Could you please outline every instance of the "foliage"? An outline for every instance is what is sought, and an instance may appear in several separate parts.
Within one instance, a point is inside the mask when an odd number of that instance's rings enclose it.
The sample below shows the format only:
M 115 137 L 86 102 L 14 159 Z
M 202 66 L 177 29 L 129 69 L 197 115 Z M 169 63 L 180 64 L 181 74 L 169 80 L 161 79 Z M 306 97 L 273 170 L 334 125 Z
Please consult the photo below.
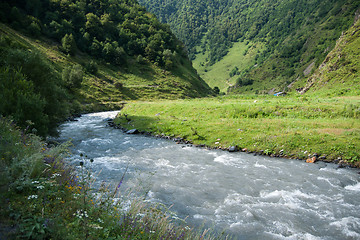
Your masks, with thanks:
M 73 90 L 81 87 L 81 84 L 83 80 L 83 73 L 81 65 L 72 65 L 74 66 L 70 66 L 63 69 L 62 74 L 62 79 L 68 89 L 72 89 Z
M 72 34 L 65 34 L 65 35 L 61 40 L 62 46 L 62 50 L 66 53 L 72 55 L 74 55 L 77 47 L 76 48 L 76 43 L 74 38 Z
M 238 66 L 239 58 L 252 58 L 242 63 L 240 72 L 248 78 L 255 79 L 256 83 L 251 88 L 241 87 L 236 90 L 241 93 L 248 91 L 268 91 L 273 88 L 281 90 L 296 80 L 306 77 L 303 73 L 306 68 L 314 62 L 314 68 L 318 67 L 335 44 L 341 33 L 349 28 L 354 20 L 354 14 L 360 7 L 359 1 L 353 0 L 322 0 L 308 1 L 288 0 L 279 2 L 263 0 L 258 1 L 234 0 L 217 1 L 215 0 L 199 1 L 179 0 L 181 1 L 139 0 L 147 9 L 157 15 L 161 22 L 168 23 L 178 38 L 183 41 L 188 49 L 191 58 L 200 63 L 196 68 L 206 81 L 212 86 L 220 86 L 221 91 L 228 86 L 225 81 L 234 67 Z M 210 66 L 220 62 L 234 51 L 241 51 L 241 55 L 227 64 L 223 64 L 226 68 L 230 67 L 228 71 L 223 73 L 214 83 L 213 76 L 217 74 L 218 69 Z M 232 48 L 239 43 L 245 43 L 250 46 L 245 49 Z M 253 55 L 247 56 L 252 46 L 261 46 Z M 234 85 L 236 81 L 230 81 Z
M 89 73 L 95 75 L 98 73 L 98 66 L 95 61 L 92 60 L 88 62 L 85 66 L 85 70 Z
M 136 56 L 141 55 L 151 61 L 155 62 L 169 70 L 172 64 L 169 59 L 166 51 L 176 52 L 186 59 L 186 54 L 181 43 L 171 32 L 168 26 L 160 23 L 154 15 L 149 14 L 134 0 L 126 0 L 116 1 L 108 0 L 104 1 L 92 0 L 87 1 L 73 0 L 65 1 L 55 0 L 56 1 L 45 0 L 25 3 L 24 5 L 23 1 L 6 1 L 2 2 L 1 20 L 12 25 L 15 28 L 19 30 L 28 28 L 33 36 L 37 36 L 42 33 L 62 43 L 62 47 L 63 51 L 71 55 L 75 54 L 76 47 L 94 57 L 102 59 L 114 65 L 124 65 L 128 56 Z M 13 14 L 7 16 L 6 10 L 10 10 Z
M 0 92 L 2 100 L 0 104 L 0 113 L 7 116 L 12 115 L 14 119 L 20 126 L 25 128 L 27 125 L 26 121 L 29 120 L 33 122 L 33 127 L 39 135 L 44 136 L 49 133 L 54 133 L 56 127 L 59 121 L 67 115 L 69 110 L 65 105 L 67 100 L 67 96 L 62 87 L 62 84 L 56 72 L 49 63 L 43 58 L 39 52 L 31 51 L 19 45 L 7 38 L 2 36 L 0 39 L 0 54 L 1 58 L 0 62 L 2 66 L 0 70 L 1 81 L 0 86 Z

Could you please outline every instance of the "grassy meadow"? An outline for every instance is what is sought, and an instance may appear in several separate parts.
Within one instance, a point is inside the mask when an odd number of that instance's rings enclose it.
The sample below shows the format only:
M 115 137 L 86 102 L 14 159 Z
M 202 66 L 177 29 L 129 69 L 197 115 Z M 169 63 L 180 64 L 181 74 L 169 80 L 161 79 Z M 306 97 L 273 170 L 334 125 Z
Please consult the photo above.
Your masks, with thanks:
M 241 72 L 247 68 L 252 67 L 255 63 L 255 58 L 256 54 L 262 50 L 261 44 L 249 42 L 235 42 L 229 51 L 227 55 L 222 58 L 221 60 L 210 66 L 206 63 L 208 60 L 208 53 L 200 53 L 196 55 L 196 58 L 193 62 L 194 67 L 195 67 L 200 75 L 212 88 L 216 86 L 223 92 L 226 92 L 229 86 L 234 86 L 239 75 L 235 75 L 231 77 L 230 74 L 234 67 L 238 67 L 238 71 Z
M 240 150 L 290 158 L 307 159 L 315 154 L 321 159 L 327 161 L 341 161 L 360 167 L 360 97 L 328 98 L 320 98 L 308 96 L 288 96 L 284 97 L 266 96 L 257 96 L 232 96 L 186 100 L 180 100 L 145 102 L 129 102 L 114 121 L 126 129 L 136 128 L 140 131 L 150 132 L 154 134 L 183 138 L 197 145 L 204 145 L 216 148 L 225 149 L 237 145 Z

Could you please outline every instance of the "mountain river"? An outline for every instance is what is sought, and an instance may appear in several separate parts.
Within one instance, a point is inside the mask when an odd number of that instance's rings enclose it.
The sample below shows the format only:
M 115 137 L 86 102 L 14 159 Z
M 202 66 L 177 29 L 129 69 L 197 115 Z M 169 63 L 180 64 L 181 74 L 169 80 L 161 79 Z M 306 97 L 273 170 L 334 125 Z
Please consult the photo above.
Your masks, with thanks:
M 147 200 L 166 204 L 180 218 L 187 218 L 188 223 L 196 226 L 204 223 L 219 230 L 224 230 L 236 239 L 360 239 L 360 178 L 359 169 L 338 168 L 337 165 L 320 162 L 313 164 L 307 164 L 303 161 L 264 157 L 243 153 L 231 153 L 219 150 L 210 150 L 178 144 L 172 141 L 139 135 L 128 135 L 107 125 L 106 118 L 114 118 L 117 112 L 104 112 L 84 115 L 74 122 L 64 123 L 60 128 L 60 141 L 72 139 L 74 146 L 71 160 L 75 165 L 80 161 L 80 152 L 95 160 L 91 167 L 97 173 L 97 182 L 118 183 L 126 170 L 124 182 L 121 188 L 131 188 L 142 187 Z

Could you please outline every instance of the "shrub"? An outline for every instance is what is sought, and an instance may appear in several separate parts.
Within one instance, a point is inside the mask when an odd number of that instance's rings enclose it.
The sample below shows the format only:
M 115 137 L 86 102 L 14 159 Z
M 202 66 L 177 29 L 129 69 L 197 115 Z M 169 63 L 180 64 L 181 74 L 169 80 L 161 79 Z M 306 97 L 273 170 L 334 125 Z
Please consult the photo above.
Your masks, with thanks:
M 85 65 L 85 70 L 89 73 L 94 74 L 94 75 L 98 73 L 98 67 L 95 61 L 92 60 Z
M 63 69 L 62 75 L 62 79 L 65 84 L 65 86 L 69 89 L 73 90 L 75 88 L 80 88 L 83 80 L 83 73 L 81 65 L 77 65 L 79 64 L 75 65 L 74 64 L 71 68 L 70 66 Z
M 62 45 L 62 51 L 63 51 L 68 54 L 73 55 L 74 55 L 77 47 L 76 48 L 76 43 L 74 38 L 72 34 L 65 34 L 61 41 Z

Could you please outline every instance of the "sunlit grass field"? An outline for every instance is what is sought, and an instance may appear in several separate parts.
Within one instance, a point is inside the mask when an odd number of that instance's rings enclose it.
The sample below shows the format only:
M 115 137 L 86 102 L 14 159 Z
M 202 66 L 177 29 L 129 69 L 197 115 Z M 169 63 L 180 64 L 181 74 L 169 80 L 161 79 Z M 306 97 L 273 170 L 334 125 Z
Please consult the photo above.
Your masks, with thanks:
M 230 72 L 237 66 L 240 72 L 254 65 L 255 63 L 255 57 L 257 52 L 262 50 L 261 44 L 256 44 L 249 42 L 235 42 L 232 48 L 230 48 L 229 53 L 220 60 L 213 65 L 209 66 L 206 65 L 208 54 L 200 53 L 196 55 L 196 59 L 193 61 L 193 65 L 197 70 L 200 75 L 212 88 L 216 86 L 223 92 L 226 92 L 227 88 L 236 84 L 236 81 L 239 76 L 237 75 L 230 77 Z
M 272 96 L 252 96 L 233 96 L 187 100 L 160 101 L 148 102 L 129 102 L 114 121 L 127 129 L 135 128 L 139 130 L 172 137 L 180 137 L 199 145 L 205 145 L 217 148 L 227 148 L 238 145 L 238 149 L 246 149 L 251 152 L 258 152 L 268 155 L 278 155 L 290 158 L 306 159 L 316 154 L 322 159 L 330 161 L 337 160 L 344 160 L 355 165 L 359 165 L 360 159 L 360 97 L 336 98 L 324 98 L 297 96 L 276 97 Z

